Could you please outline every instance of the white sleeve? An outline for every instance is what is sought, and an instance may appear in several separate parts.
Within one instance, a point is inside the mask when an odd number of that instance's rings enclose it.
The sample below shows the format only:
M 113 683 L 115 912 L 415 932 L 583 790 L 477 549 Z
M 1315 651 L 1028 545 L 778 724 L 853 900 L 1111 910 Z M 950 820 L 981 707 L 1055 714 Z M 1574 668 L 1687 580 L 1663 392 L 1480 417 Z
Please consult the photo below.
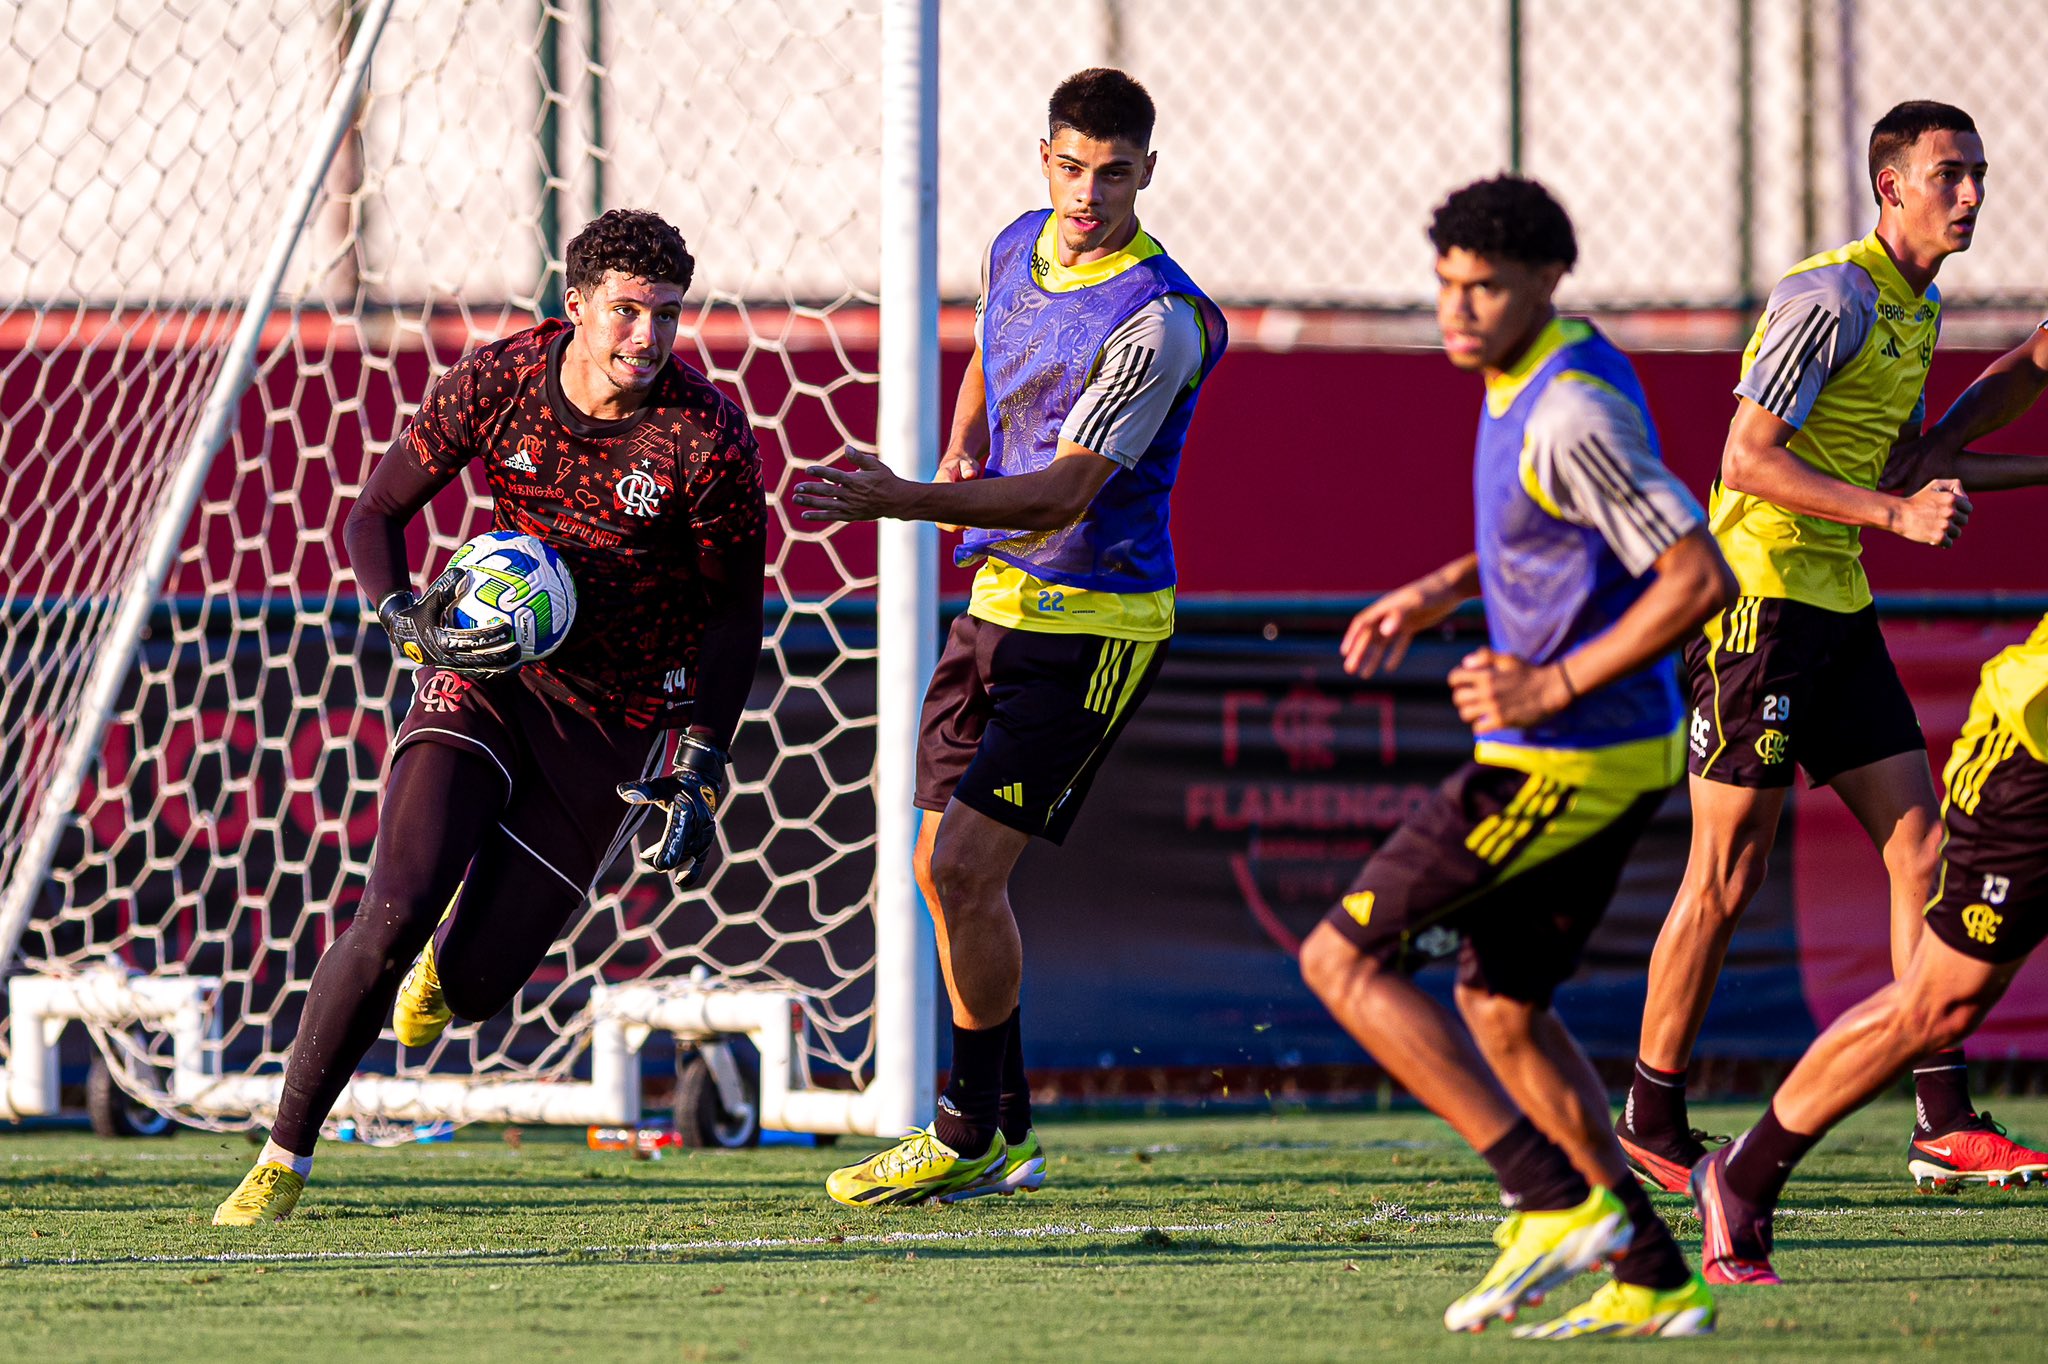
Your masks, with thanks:
M 1734 390 L 1795 428 L 1803 427 L 1825 384 L 1860 353 L 1875 321 L 1876 287 L 1859 267 L 1847 263 L 1808 270 L 1782 279 L 1774 289 L 1767 305 L 1762 341 L 1755 358 Z
M 1602 387 L 1561 377 L 1553 381 L 1538 400 L 1525 429 L 1524 471 L 1564 520 L 1598 531 L 1631 574 L 1640 577 L 1671 546 L 1704 520 L 1699 503 L 1653 452 L 1643 416 L 1633 403 Z
M 983 348 L 983 321 L 991 275 L 991 262 L 995 243 L 992 239 L 981 255 L 980 276 L 980 290 L 975 303 L 973 330 L 974 343 L 977 349 Z
M 1136 466 L 1180 396 L 1199 377 L 1204 354 L 1204 333 L 1194 304 L 1184 296 L 1166 295 L 1145 306 L 1117 328 L 1104 345 L 1088 385 L 1063 422 L 1059 436 L 1127 468 Z

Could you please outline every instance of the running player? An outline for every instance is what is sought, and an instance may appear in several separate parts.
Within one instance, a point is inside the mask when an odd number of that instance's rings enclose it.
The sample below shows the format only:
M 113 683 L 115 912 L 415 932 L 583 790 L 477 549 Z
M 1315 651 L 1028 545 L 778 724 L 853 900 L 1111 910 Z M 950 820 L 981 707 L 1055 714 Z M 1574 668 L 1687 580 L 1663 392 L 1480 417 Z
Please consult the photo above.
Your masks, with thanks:
M 1895 441 L 1918 432 L 1942 304 L 1933 280 L 1946 257 L 1969 248 L 1984 197 L 1984 147 L 1968 114 L 1945 104 L 1917 101 L 1894 107 L 1872 129 L 1868 168 L 1880 218 L 1872 235 L 1799 264 L 1777 284 L 1744 355 L 1738 403 L 1710 504 L 1711 528 L 1740 580 L 1743 596 L 1686 646 L 1692 712 L 1689 755 L 1693 832 L 1688 870 L 1652 955 L 1638 1058 L 1617 1131 L 1637 1173 L 1662 1188 L 1681 1191 L 1705 1147 L 1689 1125 L 1684 1092 L 1687 1068 L 1736 922 L 1761 884 L 1796 764 L 1818 785 L 1832 785 L 1881 851 L 1891 884 L 1891 957 L 1897 973 L 1911 960 L 1939 857 L 1940 820 L 1922 732 L 1886 649 L 1859 557 L 1861 528 L 1882 528 L 1922 545 L 1951 545 L 1972 511 L 1962 483 L 1936 478 L 1906 497 L 1878 489 Z M 1945 1049 L 1916 1068 L 1915 1160 L 1930 1142 L 1997 1169 L 2011 1163 L 2011 1143 L 1972 1111 L 1962 1053 Z
M 1138 221 L 1135 199 L 1154 174 L 1152 99 L 1123 71 L 1094 68 L 1069 77 L 1053 94 L 1040 154 L 1053 208 L 1024 214 L 996 237 L 985 258 L 975 351 L 959 391 L 949 443 L 935 484 L 901 481 L 875 459 L 849 453 L 850 470 L 818 468 L 794 495 L 809 520 L 919 519 L 970 527 L 955 561 L 979 566 L 968 609 L 954 621 L 924 703 L 915 803 L 925 812 L 914 858 L 917 880 L 933 913 L 953 1015 L 952 1077 L 930 1128 L 829 1178 L 828 1193 L 849 1206 L 876 1206 L 1039 1187 L 1046 1163 L 1031 1124 L 1018 1009 L 1023 953 L 1007 882 L 1031 837 L 1062 842 L 1103 759 L 1153 682 L 1174 627 L 1175 574 L 1168 504 L 1200 387 L 1226 348 L 1223 316 Z
M 342 532 L 355 574 L 400 653 L 421 665 L 415 700 L 396 737 L 367 884 L 353 922 L 319 960 L 290 1055 L 274 1129 L 256 1165 L 213 1218 L 237 1226 L 289 1216 L 303 1189 L 322 1123 L 399 998 L 395 1026 L 406 1046 L 429 1044 L 454 1017 L 487 1019 L 511 1000 L 652 805 L 667 816 L 649 863 L 685 880 L 710 851 L 728 747 L 754 676 L 761 643 L 765 510 L 758 449 L 740 409 L 670 352 L 694 262 L 677 230 L 650 212 L 610 211 L 585 228 L 566 248 L 566 322 L 551 321 L 473 351 L 440 377 L 392 450 L 374 468 Z M 405 526 L 472 460 L 482 460 L 498 529 L 526 532 L 557 548 L 572 571 L 580 605 L 570 638 L 548 659 L 518 668 L 509 630 L 455 631 L 440 623 L 448 583 L 415 597 L 404 541 Z M 681 729 L 671 774 L 658 775 L 672 729 Z
M 1929 1052 L 1959 1047 L 2002 996 L 2027 956 L 2048 936 L 2048 617 L 2025 640 L 1989 661 L 1944 774 L 1946 839 L 1924 932 L 1899 979 L 1848 1011 L 1820 1036 L 1778 1090 L 1761 1122 L 1695 1168 L 1690 1183 L 1701 1213 L 1709 1274 L 1729 1282 L 1778 1283 L 1771 1261 L 1773 1212 L 1792 1169 L 1829 1129 L 1890 1085 L 1904 1067 Z M 2020 486 L 2048 474 L 2048 459 L 1968 452 L 1966 444 L 2015 419 L 2048 387 L 2048 331 L 2038 331 L 2030 341 L 2001 358 L 1959 399 L 1928 438 L 1932 457 L 1974 486 Z M 2048 1178 L 2048 1155 L 2018 1147 L 1975 1155 L 1960 1148 L 1999 1130 L 1982 1114 L 1982 1128 L 1954 1139 L 1916 1140 L 1911 1167 L 1917 1178 L 1944 1182 L 1960 1170 L 2006 1185 Z
M 1642 391 L 1628 359 L 1587 322 L 1557 316 L 1551 297 L 1578 254 L 1569 217 L 1539 184 L 1512 175 L 1463 187 L 1437 209 L 1429 236 L 1437 251 L 1438 319 L 1451 362 L 1486 378 L 1474 468 L 1477 550 L 1376 601 L 1353 620 L 1343 641 L 1346 669 L 1363 676 L 1398 661 L 1412 638 L 1476 595 L 1486 603 L 1490 640 L 1449 675 L 1457 709 L 1478 738 L 1474 755 L 1368 860 L 1352 888 L 1302 945 L 1305 981 L 1376 1060 L 1488 1161 L 1512 1213 L 1495 1238 L 1503 1250 L 1491 1271 L 1444 1314 L 1451 1330 L 1480 1330 L 1606 1260 L 1617 1279 L 1565 1317 L 1517 1333 L 1556 1340 L 1585 1335 L 1696 1335 L 1714 1329 L 1715 1302 L 1632 1177 L 1613 1134 L 1601 1081 L 1550 1005 L 1609 903 L 1629 852 L 1680 776 L 1683 715 L 1671 650 L 1734 596 L 1735 584 L 1694 500 L 1664 466 Z M 1456 953 L 1459 1019 L 1409 978 L 1424 963 Z

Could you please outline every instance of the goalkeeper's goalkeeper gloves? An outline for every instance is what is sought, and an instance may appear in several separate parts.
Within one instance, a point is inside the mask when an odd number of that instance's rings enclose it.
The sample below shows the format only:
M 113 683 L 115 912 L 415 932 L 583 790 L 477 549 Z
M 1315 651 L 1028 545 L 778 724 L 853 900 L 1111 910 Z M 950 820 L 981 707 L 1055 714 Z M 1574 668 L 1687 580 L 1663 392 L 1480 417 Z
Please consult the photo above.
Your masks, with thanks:
M 658 841 L 641 855 L 652 869 L 668 872 L 680 888 L 688 888 L 697 882 L 716 837 L 716 815 L 726 791 L 726 755 L 710 743 L 686 732 L 679 740 L 673 770 L 669 776 L 617 786 L 618 795 L 630 805 L 651 804 L 661 808 L 666 819 Z
M 415 664 L 461 673 L 489 675 L 511 670 L 520 663 L 519 645 L 510 625 L 502 620 L 480 627 L 453 627 L 442 624 L 444 613 L 460 591 L 466 570 L 452 567 L 444 571 L 422 595 L 403 589 L 391 593 L 377 606 L 377 614 L 398 653 Z

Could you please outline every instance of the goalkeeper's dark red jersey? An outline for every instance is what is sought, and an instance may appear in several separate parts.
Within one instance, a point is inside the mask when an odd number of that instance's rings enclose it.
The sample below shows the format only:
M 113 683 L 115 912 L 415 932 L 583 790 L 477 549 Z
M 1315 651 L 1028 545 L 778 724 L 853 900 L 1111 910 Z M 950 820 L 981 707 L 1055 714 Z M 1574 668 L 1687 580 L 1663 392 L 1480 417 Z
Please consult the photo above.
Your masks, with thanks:
M 714 599 L 729 593 L 761 591 L 766 512 L 758 445 L 740 408 L 701 374 L 670 356 L 640 409 L 622 421 L 593 421 L 569 404 L 559 385 L 561 353 L 572 328 L 554 320 L 470 352 L 437 380 L 395 447 L 374 467 L 361 498 L 366 509 L 407 521 L 472 460 L 479 460 L 494 501 L 494 528 L 531 534 L 558 549 L 573 574 L 578 600 L 575 624 L 556 653 L 521 670 L 532 681 L 590 713 L 622 715 L 635 725 L 686 725 L 699 648 Z M 405 583 L 372 581 L 392 570 L 357 563 L 357 575 L 373 600 Z

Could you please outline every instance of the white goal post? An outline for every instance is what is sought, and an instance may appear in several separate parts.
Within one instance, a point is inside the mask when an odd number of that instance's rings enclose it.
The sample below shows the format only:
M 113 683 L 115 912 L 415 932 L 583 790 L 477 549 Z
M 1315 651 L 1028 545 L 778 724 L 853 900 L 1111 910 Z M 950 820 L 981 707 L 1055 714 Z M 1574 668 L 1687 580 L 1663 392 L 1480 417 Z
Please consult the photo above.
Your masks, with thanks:
M 748 1036 L 759 1055 L 759 1125 L 794 1131 L 893 1134 L 925 1120 L 933 1099 L 935 974 L 930 928 L 910 870 L 917 707 L 935 656 L 937 536 L 924 524 L 818 530 L 796 521 L 782 494 L 824 438 L 876 451 L 907 477 L 937 468 L 937 0 L 794 7 L 769 0 L 308 0 L 300 6 L 232 0 L 182 16 L 146 0 L 68 0 L 0 20 L 0 77 L 23 72 L 0 152 L 48 173 L 57 210 L 0 206 L 0 332 L 0 438 L 13 465 L 34 458 L 43 486 L 10 502 L 0 581 L 0 961 L 7 973 L 0 1120 L 54 1111 L 60 1035 L 81 1023 L 128 1094 L 190 1124 L 242 1125 L 270 1116 L 311 964 L 342 924 L 365 868 L 385 745 L 410 694 L 339 555 L 338 515 L 434 375 L 469 347 L 527 324 L 558 300 L 565 237 L 602 206 L 654 207 L 679 224 L 700 261 L 678 352 L 739 396 L 762 439 L 774 505 L 767 658 L 737 740 L 721 857 L 706 887 L 685 896 L 621 859 L 506 1017 L 456 1029 L 423 1053 L 382 1042 L 334 1114 L 355 1119 L 623 1123 L 641 1117 L 640 1050 L 654 1033 L 707 1044 L 726 1107 L 752 1106 L 719 1039 Z M 473 484 L 423 517 L 435 562 L 479 525 L 484 499 Z M 94 104 L 34 78 L 66 44 L 107 74 Z

